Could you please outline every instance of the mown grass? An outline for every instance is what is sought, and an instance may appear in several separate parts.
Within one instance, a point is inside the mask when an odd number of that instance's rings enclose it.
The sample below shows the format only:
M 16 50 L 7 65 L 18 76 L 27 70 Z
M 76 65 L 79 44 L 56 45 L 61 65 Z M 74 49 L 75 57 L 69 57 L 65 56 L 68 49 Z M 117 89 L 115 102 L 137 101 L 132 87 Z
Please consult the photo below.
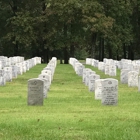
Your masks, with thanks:
M 0 87 L 0 140 L 140 140 L 140 95 L 137 88 L 131 88 L 126 85 L 119 84 L 118 105 L 116 106 L 102 106 L 100 101 L 94 99 L 94 93 L 88 91 L 88 87 L 85 86 L 82 82 L 82 77 L 77 76 L 74 71 L 71 65 L 59 64 L 57 65 L 50 91 L 48 94 L 48 98 L 44 100 L 44 106 L 27 106 L 27 81 L 31 78 L 38 77 L 41 71 L 47 64 L 40 64 L 31 69 L 27 72 L 15 79 L 11 82 L 7 83 L 5 87 Z M 104 73 L 95 68 L 91 66 L 85 65 L 100 74 L 101 78 L 108 78 L 109 76 L 104 75 Z M 119 80 L 120 74 L 119 69 L 115 78 Z

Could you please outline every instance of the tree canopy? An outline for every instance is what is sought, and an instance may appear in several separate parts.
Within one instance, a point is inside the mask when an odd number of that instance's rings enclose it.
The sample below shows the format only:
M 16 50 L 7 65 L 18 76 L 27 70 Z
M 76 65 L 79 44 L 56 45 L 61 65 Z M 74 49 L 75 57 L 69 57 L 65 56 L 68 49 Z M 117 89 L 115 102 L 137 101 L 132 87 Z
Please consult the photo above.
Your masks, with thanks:
M 138 59 L 140 52 L 139 48 L 140 46 L 140 39 L 139 41 L 140 33 L 140 0 L 103 0 L 68 0 L 70 1 L 61 0 L 1 0 L 0 4 L 0 55 L 12 56 L 17 55 L 21 55 L 27 58 L 35 56 L 39 56 L 42 57 L 43 62 L 48 62 L 50 57 L 55 56 L 60 60 L 64 60 L 64 63 L 68 63 L 69 57 L 76 57 L 79 59 L 83 59 L 86 57 L 90 57 L 95 58 L 101 60 L 105 57 L 108 58 L 119 59 L 123 58 L 134 59 Z

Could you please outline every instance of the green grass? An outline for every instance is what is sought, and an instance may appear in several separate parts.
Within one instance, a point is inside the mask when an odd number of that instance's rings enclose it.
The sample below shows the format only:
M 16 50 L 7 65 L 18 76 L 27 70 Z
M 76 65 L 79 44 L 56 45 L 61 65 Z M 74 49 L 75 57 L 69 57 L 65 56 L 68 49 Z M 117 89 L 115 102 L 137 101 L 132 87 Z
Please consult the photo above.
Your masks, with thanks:
M 82 82 L 82 77 L 77 76 L 74 71 L 71 65 L 59 64 L 57 65 L 50 91 L 48 94 L 48 98 L 44 100 L 44 106 L 27 106 L 27 81 L 31 78 L 38 77 L 41 71 L 47 64 L 39 64 L 31 69 L 27 72 L 15 79 L 11 82 L 7 83 L 5 87 L 0 87 L 0 140 L 140 140 L 140 95 L 137 88 L 128 87 L 128 86 L 119 83 L 118 106 L 102 106 L 100 101 L 94 99 L 94 93 L 88 91 L 88 87 L 85 86 Z M 85 65 L 92 69 L 103 78 L 108 78 L 109 76 L 104 75 L 104 73 L 95 68 L 91 66 Z M 120 79 L 120 72 L 118 69 L 115 79 Z

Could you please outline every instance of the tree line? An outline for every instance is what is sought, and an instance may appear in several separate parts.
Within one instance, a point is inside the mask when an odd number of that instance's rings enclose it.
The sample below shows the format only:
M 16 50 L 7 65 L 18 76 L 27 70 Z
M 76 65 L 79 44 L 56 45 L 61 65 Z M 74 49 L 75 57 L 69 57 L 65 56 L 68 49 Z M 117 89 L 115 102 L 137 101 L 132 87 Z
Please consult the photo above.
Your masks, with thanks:
M 81 59 L 87 57 L 95 58 L 102 61 L 104 57 L 109 58 L 118 59 L 125 58 L 133 60 L 139 58 L 140 50 L 139 51 L 140 43 L 140 0 L 67 0 L 69 1 L 63 0 L 1 0 L 0 3 L 0 55 L 12 56 L 16 56 L 21 55 L 27 58 L 38 56 L 42 57 L 43 62 L 48 62 L 51 57 L 54 56 L 61 60 L 64 60 L 64 63 L 68 63 L 69 57 L 75 57 Z

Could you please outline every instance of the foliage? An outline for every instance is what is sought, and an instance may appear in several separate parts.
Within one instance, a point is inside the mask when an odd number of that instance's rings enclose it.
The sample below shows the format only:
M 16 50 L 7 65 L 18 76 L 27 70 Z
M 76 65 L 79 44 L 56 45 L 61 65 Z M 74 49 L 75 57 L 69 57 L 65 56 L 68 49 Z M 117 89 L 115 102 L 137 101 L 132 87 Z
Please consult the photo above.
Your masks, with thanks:
M 1 0 L 0 3 L 0 44 L 0 54 L 9 56 L 18 55 L 24 54 L 26 58 L 26 53 L 21 52 L 23 50 L 26 52 L 31 51 L 30 55 L 36 55 L 44 57 L 46 50 L 50 52 L 60 50 L 68 55 L 68 57 L 73 56 L 78 45 L 84 49 L 88 49 L 89 55 L 93 53 L 93 52 L 97 54 L 102 50 L 102 56 L 108 49 L 108 45 L 113 52 L 117 50 L 124 51 L 123 53 L 129 52 L 129 54 L 133 47 L 133 53 L 139 52 L 139 36 L 140 38 L 139 30 L 140 32 L 139 20 L 140 4 L 138 0 L 127 0 L 123 1 L 107 0 L 89 0 L 85 1 L 77 0 L 71 0 L 67 1 L 63 0 L 23 0 L 19 1 L 15 0 Z M 126 52 L 123 49 L 124 45 L 125 47 Z M 100 43 L 104 40 L 104 44 Z M 73 49 L 70 47 L 73 46 Z M 122 55 L 119 57 L 123 57 Z

